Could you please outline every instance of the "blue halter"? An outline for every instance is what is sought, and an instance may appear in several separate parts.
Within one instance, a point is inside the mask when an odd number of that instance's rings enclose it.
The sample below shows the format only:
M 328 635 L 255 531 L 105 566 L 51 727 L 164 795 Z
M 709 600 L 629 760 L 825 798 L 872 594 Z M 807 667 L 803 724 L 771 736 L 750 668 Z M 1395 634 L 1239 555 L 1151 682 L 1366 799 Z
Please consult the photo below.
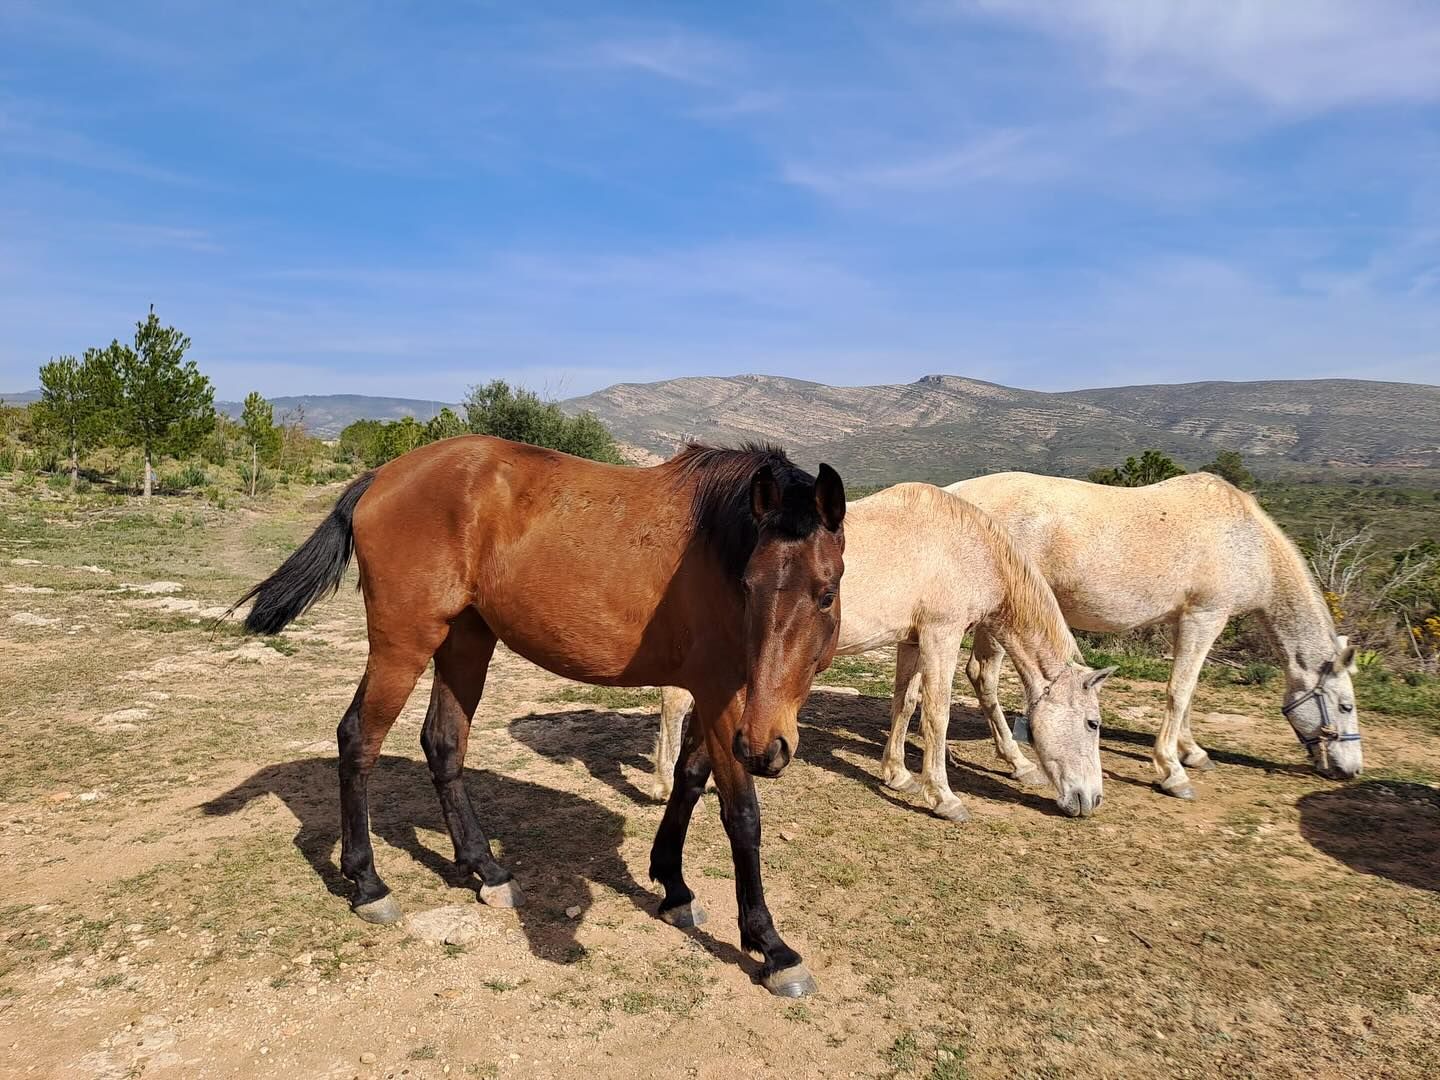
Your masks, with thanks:
M 1298 740 L 1308 751 L 1323 741 L 1327 747 L 1338 742 L 1361 742 L 1361 733 L 1342 733 L 1332 721 L 1325 696 L 1321 691 L 1321 682 L 1316 686 L 1282 708 L 1282 714 L 1289 720 L 1292 712 L 1300 706 L 1313 698 L 1317 701 L 1321 722 L 1314 735 L 1308 738 L 1292 727 L 1296 734 Z

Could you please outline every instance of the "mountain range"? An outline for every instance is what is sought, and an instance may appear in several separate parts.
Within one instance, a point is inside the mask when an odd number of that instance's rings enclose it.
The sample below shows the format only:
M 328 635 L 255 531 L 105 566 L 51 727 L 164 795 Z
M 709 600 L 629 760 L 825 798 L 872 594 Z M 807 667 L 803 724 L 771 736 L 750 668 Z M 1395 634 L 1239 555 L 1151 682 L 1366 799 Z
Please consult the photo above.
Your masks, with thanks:
M 1403 469 L 1440 465 L 1440 386 L 1353 380 L 1207 382 L 1051 392 L 1016 389 L 957 376 L 930 375 L 908 384 L 843 387 L 770 376 L 746 375 L 722 378 L 685 378 L 645 384 L 622 384 L 563 403 L 568 410 L 591 409 L 622 441 L 664 457 L 685 437 L 726 443 L 752 437 L 777 441 L 805 461 L 825 460 L 859 483 L 884 483 L 904 478 L 939 481 L 1007 468 L 1079 475 L 1099 465 L 1113 465 L 1149 447 L 1162 450 L 1193 469 L 1211 460 L 1219 449 L 1232 449 L 1268 471 L 1340 466 Z
M 903 478 L 946 481 L 980 472 L 1016 468 L 1075 475 L 1149 448 L 1162 450 L 1193 469 L 1222 449 L 1238 450 L 1254 465 L 1273 472 L 1341 466 L 1406 470 L 1440 466 L 1440 386 L 1358 380 L 1284 380 L 1147 385 L 1059 392 L 1026 391 L 958 376 L 930 375 L 911 383 L 846 388 L 762 374 L 726 377 L 689 377 L 642 384 L 621 384 L 561 403 L 568 412 L 593 411 L 640 460 L 668 457 L 687 438 L 732 444 L 749 438 L 781 443 L 802 462 L 827 461 L 857 483 L 885 483 Z M 445 402 L 348 394 L 274 397 L 276 419 L 303 410 L 306 428 L 322 437 L 332 437 L 355 419 L 430 418 Z M 238 417 L 240 402 L 219 402 L 218 410 Z M 0 397 L 17 404 L 38 396 L 31 392 Z

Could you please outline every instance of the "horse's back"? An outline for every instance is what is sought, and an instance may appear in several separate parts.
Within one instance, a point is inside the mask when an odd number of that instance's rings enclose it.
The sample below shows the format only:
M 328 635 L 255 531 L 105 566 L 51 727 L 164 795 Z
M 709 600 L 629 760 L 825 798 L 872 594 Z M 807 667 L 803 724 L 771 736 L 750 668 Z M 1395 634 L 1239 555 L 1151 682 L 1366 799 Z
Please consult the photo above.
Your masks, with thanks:
M 1220 478 L 1205 473 L 1189 474 L 1141 488 L 1125 488 L 1026 473 L 1000 473 L 960 482 L 945 489 L 977 504 L 1007 528 L 1019 547 L 1046 575 L 1072 626 L 1083 629 L 1118 630 L 1164 620 L 1188 606 L 1247 609 L 1259 600 L 1255 585 L 1268 575 L 1267 541 L 1252 500 Z
M 464 436 L 420 447 L 382 467 L 354 513 L 354 534 L 370 624 L 403 625 L 406 620 L 451 620 L 468 606 L 477 610 L 495 634 L 517 652 L 556 671 L 556 654 L 575 658 L 559 673 L 592 680 L 619 678 L 640 649 L 640 641 L 676 571 L 684 541 L 683 508 L 676 507 L 651 470 L 605 465 L 542 448 L 483 436 Z M 606 612 L 607 634 L 595 633 L 598 612 Z

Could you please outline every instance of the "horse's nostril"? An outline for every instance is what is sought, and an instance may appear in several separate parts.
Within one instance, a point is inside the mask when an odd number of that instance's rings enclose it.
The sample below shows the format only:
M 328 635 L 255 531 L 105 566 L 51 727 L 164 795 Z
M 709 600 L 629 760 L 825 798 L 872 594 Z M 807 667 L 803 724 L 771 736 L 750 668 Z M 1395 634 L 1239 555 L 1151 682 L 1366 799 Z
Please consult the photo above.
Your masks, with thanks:
M 751 757 L 750 750 L 746 736 L 743 730 L 737 730 L 732 745 L 732 749 L 735 756 L 741 762 L 748 762 Z
M 788 742 L 782 737 L 776 737 L 767 749 L 767 765 L 770 770 L 777 772 L 785 768 L 791 760 L 791 752 Z

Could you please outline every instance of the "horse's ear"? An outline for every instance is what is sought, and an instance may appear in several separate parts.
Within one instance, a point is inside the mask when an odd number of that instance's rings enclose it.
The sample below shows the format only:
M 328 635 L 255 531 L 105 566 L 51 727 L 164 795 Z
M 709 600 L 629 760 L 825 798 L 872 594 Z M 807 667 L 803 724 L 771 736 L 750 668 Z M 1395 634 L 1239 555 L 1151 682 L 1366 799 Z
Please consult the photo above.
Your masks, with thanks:
M 819 467 L 815 487 L 816 508 L 824 526 L 832 532 L 839 531 L 844 518 L 846 509 L 846 500 L 843 482 L 837 472 L 827 464 L 822 463 Z
M 1093 670 L 1086 676 L 1083 682 L 1084 689 L 1095 689 L 1118 670 L 1118 666 L 1112 666 L 1103 669 Z
M 1346 636 L 1340 635 L 1338 640 L 1339 648 L 1335 663 L 1337 668 L 1344 669 L 1352 673 L 1356 671 L 1355 659 L 1357 654 L 1357 647 L 1349 644 Z
M 771 468 L 768 464 L 760 467 L 752 477 L 750 494 L 752 514 L 757 522 L 761 521 L 766 515 L 779 509 L 781 505 L 781 493 Z

